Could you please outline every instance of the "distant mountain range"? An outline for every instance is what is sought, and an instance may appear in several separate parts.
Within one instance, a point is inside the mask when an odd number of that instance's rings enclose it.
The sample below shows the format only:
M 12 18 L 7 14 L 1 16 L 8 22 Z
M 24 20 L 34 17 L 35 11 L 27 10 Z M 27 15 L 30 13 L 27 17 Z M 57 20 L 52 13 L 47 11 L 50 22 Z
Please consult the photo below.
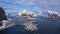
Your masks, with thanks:
M 27 14 L 28 15 L 29 14 L 35 16 L 33 17 L 38 16 L 40 16 L 50 18 L 55 18 L 60 17 L 60 13 L 53 11 L 48 11 L 50 10 L 47 11 L 38 13 L 38 14 L 35 12 L 24 9 L 25 10 L 20 11 L 17 15 L 19 16 L 23 14 Z

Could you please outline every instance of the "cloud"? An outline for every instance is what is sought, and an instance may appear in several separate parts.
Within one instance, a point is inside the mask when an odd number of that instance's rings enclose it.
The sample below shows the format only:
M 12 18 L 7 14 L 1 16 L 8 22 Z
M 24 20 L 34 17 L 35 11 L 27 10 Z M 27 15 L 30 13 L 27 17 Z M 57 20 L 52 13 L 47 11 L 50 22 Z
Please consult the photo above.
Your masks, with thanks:
M 26 5 L 35 5 L 41 8 L 41 9 L 50 10 L 56 10 L 60 9 L 60 0 L 16 0 L 12 3 L 15 4 Z
M 0 0 L 1 1 L 3 1 L 9 3 L 16 4 L 27 5 L 35 5 L 33 4 L 40 5 L 60 5 L 60 0 Z
M 0 0 L 0 2 L 1 4 L 1 1 L 4 2 L 11 4 L 15 4 L 13 6 L 15 5 L 17 7 L 16 5 L 20 5 L 27 6 L 35 5 L 42 9 L 51 10 L 60 10 L 60 0 Z M 14 8 L 14 7 L 10 7 L 13 8 Z
M 12 3 L 16 4 L 27 5 L 34 5 L 35 4 L 33 0 L 14 0 L 16 1 Z
M 11 3 L 15 1 L 13 0 L 0 0 L 0 2 L 4 2 Z

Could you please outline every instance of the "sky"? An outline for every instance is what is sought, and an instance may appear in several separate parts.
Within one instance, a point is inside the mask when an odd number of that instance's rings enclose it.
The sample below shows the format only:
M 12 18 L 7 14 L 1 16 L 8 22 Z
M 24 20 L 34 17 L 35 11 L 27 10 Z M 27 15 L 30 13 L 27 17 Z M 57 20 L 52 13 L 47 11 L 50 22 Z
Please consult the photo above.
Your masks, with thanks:
M 60 0 L 0 0 L 0 6 L 3 7 L 6 12 L 17 12 L 21 10 L 26 9 L 30 10 L 39 11 L 40 12 L 41 11 L 48 10 L 60 12 Z

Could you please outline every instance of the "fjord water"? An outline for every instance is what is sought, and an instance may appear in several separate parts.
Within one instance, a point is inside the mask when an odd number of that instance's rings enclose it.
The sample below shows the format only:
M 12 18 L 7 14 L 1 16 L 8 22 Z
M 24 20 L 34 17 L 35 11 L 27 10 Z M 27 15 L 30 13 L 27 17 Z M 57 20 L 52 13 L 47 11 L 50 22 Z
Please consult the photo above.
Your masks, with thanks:
M 39 30 L 38 29 L 39 34 L 60 34 L 60 19 L 54 20 L 46 18 L 38 17 L 36 17 L 36 24 L 38 24 Z M 3 32 L 3 34 L 33 34 L 35 32 L 27 32 L 21 27 L 10 27 L 12 28 L 5 29 Z M 22 24 L 23 22 L 14 16 L 11 16 L 7 17 L 12 19 L 14 23 L 18 24 Z

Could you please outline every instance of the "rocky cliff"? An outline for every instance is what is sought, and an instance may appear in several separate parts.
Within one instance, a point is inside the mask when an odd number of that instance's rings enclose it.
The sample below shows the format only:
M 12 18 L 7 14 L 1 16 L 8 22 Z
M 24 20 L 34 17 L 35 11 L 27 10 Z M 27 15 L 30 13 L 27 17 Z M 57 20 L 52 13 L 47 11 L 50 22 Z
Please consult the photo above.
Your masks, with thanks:
M 0 21 L 5 20 L 7 20 L 7 18 L 5 14 L 5 12 L 1 6 L 0 8 Z

